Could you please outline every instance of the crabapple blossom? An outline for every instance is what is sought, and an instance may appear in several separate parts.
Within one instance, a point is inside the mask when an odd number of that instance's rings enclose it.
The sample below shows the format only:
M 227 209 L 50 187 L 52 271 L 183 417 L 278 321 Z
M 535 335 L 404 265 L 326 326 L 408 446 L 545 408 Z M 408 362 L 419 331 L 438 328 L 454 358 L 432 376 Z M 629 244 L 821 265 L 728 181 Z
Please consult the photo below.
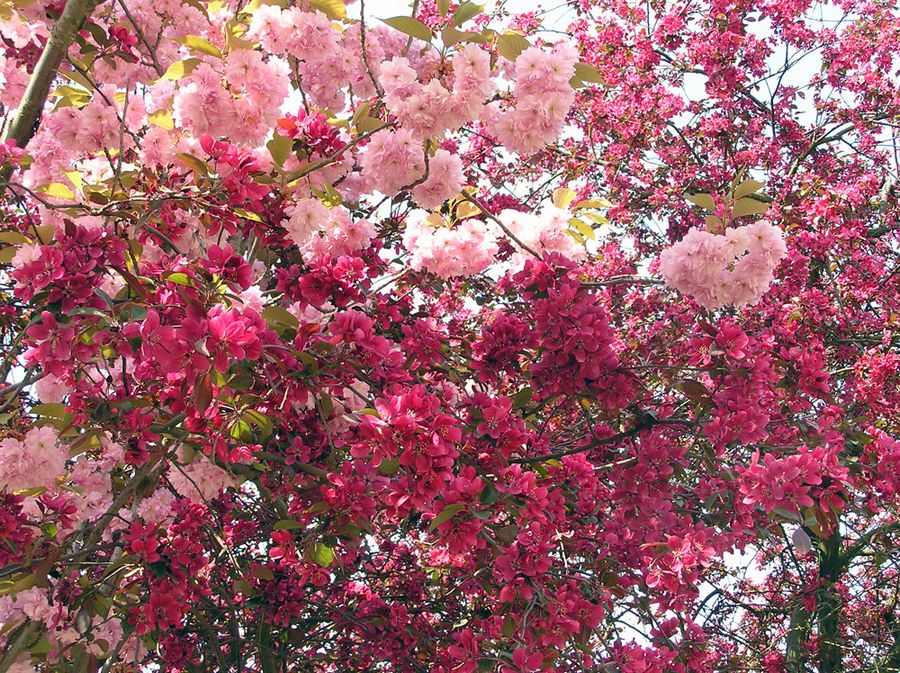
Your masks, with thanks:
M 0 373 L 0 672 L 157 671 L 164 673 L 582 673 L 774 673 L 900 670 L 896 562 L 900 522 L 900 243 L 896 140 L 900 14 L 891 3 L 584 0 L 551 8 L 422 0 L 398 17 L 372 1 L 17 1 L 0 3 Z

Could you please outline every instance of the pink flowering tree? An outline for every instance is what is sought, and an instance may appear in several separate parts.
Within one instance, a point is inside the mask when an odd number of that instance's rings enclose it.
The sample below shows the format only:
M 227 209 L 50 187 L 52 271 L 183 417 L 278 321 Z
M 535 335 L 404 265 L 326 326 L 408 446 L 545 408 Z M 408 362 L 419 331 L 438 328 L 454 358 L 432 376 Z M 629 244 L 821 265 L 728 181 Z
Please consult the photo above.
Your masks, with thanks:
M 417 0 L 410 9 L 337 0 L 3 0 L 0 4 L 0 298 L 0 672 L 396 673 L 651 673 L 900 671 L 900 246 L 896 190 L 900 117 L 900 11 L 885 1 L 585 0 L 561 4 Z

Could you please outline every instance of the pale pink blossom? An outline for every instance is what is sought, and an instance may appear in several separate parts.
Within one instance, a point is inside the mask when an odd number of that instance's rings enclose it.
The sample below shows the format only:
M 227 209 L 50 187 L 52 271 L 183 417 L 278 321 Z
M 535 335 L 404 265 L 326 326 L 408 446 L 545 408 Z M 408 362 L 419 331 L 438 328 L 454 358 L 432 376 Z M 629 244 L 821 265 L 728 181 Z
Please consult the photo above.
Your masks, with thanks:
M 463 173 L 462 162 L 458 155 L 452 154 L 443 149 L 438 149 L 434 156 L 430 158 L 428 178 L 421 184 L 412 189 L 413 200 L 421 207 L 427 209 L 434 209 L 447 199 L 458 194 L 461 190 L 463 183 Z
M 22 441 L 12 438 L 0 439 L 0 487 L 12 492 L 33 487 L 53 487 L 57 479 L 65 473 L 67 450 L 58 443 L 56 431 L 51 426 L 35 427 L 27 433 Z
M 427 271 L 443 278 L 474 275 L 483 271 L 492 263 L 498 250 L 498 243 L 495 235 L 484 222 L 474 219 L 466 219 L 451 229 L 438 218 L 431 216 L 425 211 L 413 211 L 408 217 L 403 237 L 403 244 L 410 253 L 410 264 L 413 269 Z
M 682 240 L 668 248 L 660 256 L 659 271 L 668 285 L 690 296 L 705 308 L 712 309 L 727 305 L 743 306 L 756 304 L 766 292 L 773 281 L 775 268 L 787 252 L 781 229 L 761 220 L 753 224 L 728 229 L 723 236 L 692 228 Z

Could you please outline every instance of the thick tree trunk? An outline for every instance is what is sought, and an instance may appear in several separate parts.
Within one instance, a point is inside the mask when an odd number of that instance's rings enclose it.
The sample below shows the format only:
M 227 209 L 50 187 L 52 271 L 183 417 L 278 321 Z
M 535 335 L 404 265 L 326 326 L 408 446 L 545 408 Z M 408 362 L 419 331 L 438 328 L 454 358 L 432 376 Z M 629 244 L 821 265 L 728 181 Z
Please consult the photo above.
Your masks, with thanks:
M 819 569 L 822 584 L 818 592 L 817 603 L 820 641 L 819 664 L 821 673 L 838 673 L 843 670 L 842 650 L 838 641 L 842 610 L 842 600 L 835 587 L 835 583 L 842 574 L 841 539 L 837 524 L 831 534 L 821 545 Z

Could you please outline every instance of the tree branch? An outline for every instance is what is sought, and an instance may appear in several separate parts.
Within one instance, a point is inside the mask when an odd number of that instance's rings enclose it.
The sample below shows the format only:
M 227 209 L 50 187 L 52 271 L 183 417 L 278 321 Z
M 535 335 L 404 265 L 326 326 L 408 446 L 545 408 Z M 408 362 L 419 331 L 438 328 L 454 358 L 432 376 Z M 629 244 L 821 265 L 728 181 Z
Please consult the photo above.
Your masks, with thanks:
M 24 148 L 35 134 L 50 88 L 62 61 L 80 29 L 100 0 L 69 0 L 65 5 L 61 15 L 54 25 L 47 43 L 37 63 L 14 118 L 4 139 L 5 141 L 14 140 L 19 148 Z M 0 193 L 5 190 L 5 185 L 12 171 L 12 167 L 6 167 L 0 177 Z

